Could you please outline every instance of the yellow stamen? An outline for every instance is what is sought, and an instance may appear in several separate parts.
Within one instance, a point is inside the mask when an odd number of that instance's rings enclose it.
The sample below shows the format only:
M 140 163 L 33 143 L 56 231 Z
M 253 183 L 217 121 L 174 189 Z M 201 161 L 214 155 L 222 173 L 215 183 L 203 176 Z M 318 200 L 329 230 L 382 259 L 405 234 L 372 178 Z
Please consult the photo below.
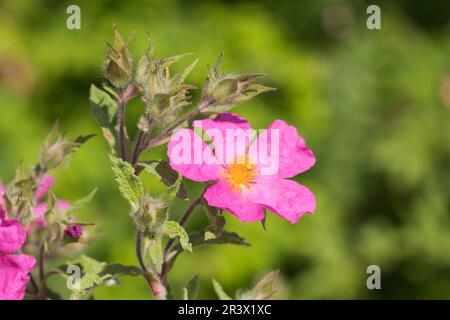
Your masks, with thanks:
M 223 176 L 229 183 L 234 191 L 240 191 L 244 188 L 248 188 L 254 180 L 258 174 L 255 171 L 255 164 L 250 163 L 247 156 L 243 161 L 239 161 L 235 163 L 227 165 L 224 171 Z

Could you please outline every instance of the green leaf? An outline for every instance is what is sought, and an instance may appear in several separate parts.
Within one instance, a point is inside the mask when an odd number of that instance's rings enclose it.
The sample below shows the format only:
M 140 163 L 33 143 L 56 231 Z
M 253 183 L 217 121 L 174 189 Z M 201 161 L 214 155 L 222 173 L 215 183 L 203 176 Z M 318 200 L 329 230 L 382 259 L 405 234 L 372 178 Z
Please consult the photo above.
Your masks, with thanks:
M 272 297 L 275 293 L 274 287 L 274 283 L 278 275 L 278 271 L 272 271 L 266 275 L 255 285 L 253 289 L 238 295 L 240 300 L 266 300 Z
M 120 276 L 126 275 L 131 276 L 138 276 L 142 274 L 142 272 L 138 267 L 130 266 L 124 266 L 120 264 L 107 265 L 107 264 L 83 255 L 77 260 L 68 263 L 65 265 L 79 265 L 82 269 L 82 275 L 78 283 L 78 287 L 71 292 L 70 299 L 73 300 L 78 300 L 86 297 L 97 287 L 105 283 L 110 280 L 114 280 Z
M 208 205 L 206 201 L 204 201 L 204 207 L 210 221 L 210 223 L 206 232 L 207 233 L 209 232 L 213 234 L 213 238 L 220 237 L 223 231 L 226 222 L 224 217 L 222 216 L 221 211 L 219 208 L 211 206 Z M 206 237 L 205 238 L 207 241 Z
M 163 252 L 161 236 L 154 239 L 151 239 L 146 237 L 144 241 L 144 249 L 145 251 L 149 256 L 152 262 L 155 266 L 157 268 L 158 272 L 161 272 L 163 261 Z
M 233 244 L 237 245 L 250 246 L 249 242 L 246 242 L 244 238 L 240 237 L 237 233 L 224 231 L 218 236 L 215 236 L 212 232 L 208 231 L 203 231 L 199 232 L 194 232 L 190 234 L 190 240 L 193 246 L 197 246 L 207 244 Z
M 183 300 L 194 300 L 197 298 L 199 287 L 199 277 L 197 273 L 189 282 L 185 288 L 183 288 Z
M 66 216 L 70 213 L 76 211 L 77 211 L 82 208 L 88 203 L 92 200 L 95 195 L 97 191 L 97 188 L 96 188 L 92 191 L 86 196 L 72 203 L 69 209 L 65 212 Z
M 194 68 L 196 64 L 197 64 L 199 59 L 195 59 L 192 63 L 187 66 L 184 70 L 176 75 L 175 76 L 173 80 L 174 83 L 178 85 L 182 85 L 185 80 L 190 73 Z
M 226 293 L 220 283 L 215 280 L 216 279 L 212 279 L 212 281 L 214 289 L 220 300 L 232 300 L 230 296 Z
M 105 138 L 114 152 L 115 152 L 116 142 L 118 139 L 118 117 L 117 119 L 118 107 L 117 102 L 109 95 L 104 91 L 98 88 L 94 85 L 91 85 L 90 92 L 90 101 L 91 109 L 97 121 L 101 127 Z
M 180 242 L 181 247 L 185 250 L 192 252 L 192 246 L 189 241 L 189 237 L 183 227 L 176 222 L 174 221 L 170 221 L 170 220 L 165 223 L 164 227 L 164 231 L 170 238 L 174 238 L 178 237 Z
M 144 188 L 142 183 L 138 177 L 134 174 L 135 170 L 129 163 L 125 162 L 118 158 L 110 155 L 110 159 L 112 164 L 112 168 L 115 178 L 119 185 L 119 189 L 124 197 L 127 199 L 132 209 L 136 209 L 138 205 L 139 198 L 144 195 Z
M 178 193 L 181 185 L 182 179 L 182 175 L 178 175 L 177 179 L 176 179 L 175 183 L 169 186 L 161 197 L 164 203 L 168 206 L 169 206 L 171 202 L 175 197 Z
M 175 63 L 182 59 L 183 58 L 191 55 L 194 53 L 185 53 L 187 54 L 182 54 L 166 58 L 161 59 L 161 65 L 166 66 L 170 66 Z
M 79 136 L 75 138 L 74 143 L 82 145 L 95 136 L 95 134 L 88 134 L 90 135 L 85 135 Z
M 145 170 L 150 174 L 156 177 L 161 181 L 167 186 L 175 185 L 179 176 L 178 172 L 172 169 L 167 161 L 163 160 L 159 161 L 152 161 L 139 164 L 144 166 Z M 187 199 L 187 193 L 185 189 L 183 184 L 181 182 L 179 189 L 177 193 L 177 197 L 181 199 Z

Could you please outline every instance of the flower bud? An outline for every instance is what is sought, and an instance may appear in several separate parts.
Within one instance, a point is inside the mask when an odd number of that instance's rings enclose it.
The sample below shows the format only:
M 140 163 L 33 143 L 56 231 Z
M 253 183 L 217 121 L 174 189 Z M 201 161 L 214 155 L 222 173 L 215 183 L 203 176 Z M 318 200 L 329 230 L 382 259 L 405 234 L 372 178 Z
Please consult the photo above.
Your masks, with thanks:
M 66 233 L 71 237 L 75 239 L 79 239 L 83 234 L 83 229 L 81 225 L 79 224 L 74 224 L 76 225 L 67 226 L 65 230 Z
M 137 211 L 133 215 L 134 220 L 137 227 L 142 231 L 146 233 L 155 234 L 159 232 L 166 221 L 168 217 L 167 214 L 168 207 L 161 199 L 155 198 L 148 195 L 143 195 L 139 200 L 139 206 Z
M 69 159 L 70 155 L 84 143 L 94 135 L 80 136 L 73 140 L 68 140 L 64 138 L 64 135 L 59 134 L 58 123 L 56 123 L 47 137 L 41 150 L 40 159 L 40 166 L 46 170 L 54 169 L 64 167 Z
M 131 55 L 128 49 L 128 45 L 132 38 L 133 34 L 125 41 L 123 39 L 121 35 L 114 25 L 114 39 L 113 44 L 108 46 L 110 47 L 107 58 L 105 62 L 105 78 L 109 80 L 113 85 L 117 87 L 122 88 L 126 87 L 132 78 L 132 66 Z
M 227 111 L 231 108 L 224 109 L 219 106 L 227 106 L 236 104 L 248 100 L 261 93 L 274 90 L 274 88 L 261 84 L 256 80 L 265 74 L 257 73 L 250 73 L 239 75 L 222 75 L 219 69 L 223 59 L 223 54 L 221 54 L 214 65 L 209 68 L 208 80 L 203 92 L 202 100 L 211 102 L 207 108 L 200 110 L 204 112 L 216 111 Z

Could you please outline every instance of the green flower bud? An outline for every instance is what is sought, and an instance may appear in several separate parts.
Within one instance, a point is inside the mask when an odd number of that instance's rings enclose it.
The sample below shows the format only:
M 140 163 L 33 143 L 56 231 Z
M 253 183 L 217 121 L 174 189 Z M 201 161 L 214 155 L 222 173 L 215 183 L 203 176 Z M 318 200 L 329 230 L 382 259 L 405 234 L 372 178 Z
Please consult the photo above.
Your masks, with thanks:
M 41 150 L 40 159 L 40 166 L 47 170 L 60 168 L 65 166 L 69 159 L 71 154 L 77 149 L 85 142 L 90 139 L 93 135 L 84 136 L 80 136 L 73 140 L 68 140 L 64 138 L 64 135 L 59 134 L 58 123 L 56 123 L 47 137 Z
M 120 88 L 124 88 L 128 85 L 132 78 L 132 64 L 131 55 L 128 49 L 128 46 L 132 38 L 133 34 L 129 36 L 125 42 L 121 35 L 114 25 L 114 39 L 113 44 L 108 46 L 110 47 L 107 58 L 105 62 L 105 78 L 109 80 L 113 85 Z
M 143 195 L 139 200 L 139 205 L 137 211 L 133 213 L 133 217 L 136 225 L 143 233 L 155 235 L 158 234 L 161 230 L 168 217 L 167 211 L 168 209 L 167 205 L 159 198 L 154 198 L 148 195 Z
M 208 79 L 202 95 L 202 100 L 210 102 L 209 107 L 202 109 L 203 112 L 223 112 L 227 111 L 232 107 L 227 107 L 250 99 L 263 92 L 275 90 L 274 88 L 261 84 L 256 80 L 265 75 L 260 73 L 250 73 L 239 75 L 224 75 L 219 71 L 223 58 L 223 54 L 221 54 L 214 65 L 209 68 Z

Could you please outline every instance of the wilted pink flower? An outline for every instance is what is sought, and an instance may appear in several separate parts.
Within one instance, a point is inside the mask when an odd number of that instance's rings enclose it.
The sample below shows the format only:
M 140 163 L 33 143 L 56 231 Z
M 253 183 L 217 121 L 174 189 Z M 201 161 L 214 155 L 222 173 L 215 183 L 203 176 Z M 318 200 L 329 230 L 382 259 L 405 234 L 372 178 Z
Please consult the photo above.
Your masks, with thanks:
M 213 119 L 194 121 L 194 128 L 202 128 L 211 139 L 214 147 L 214 152 L 192 129 L 181 129 L 177 131 L 170 141 L 168 147 L 168 154 L 171 167 L 187 178 L 196 181 L 215 181 L 216 183 L 208 187 L 204 195 L 209 205 L 221 208 L 230 212 L 242 221 L 258 221 L 264 218 L 264 208 L 268 209 L 295 224 L 303 214 L 314 212 L 316 204 L 314 195 L 310 190 L 294 181 L 287 179 L 305 171 L 312 167 L 316 160 L 314 155 L 310 149 L 306 147 L 304 140 L 298 134 L 296 129 L 281 120 L 276 120 L 269 126 L 267 131 L 262 133 L 253 141 L 250 133 L 250 127 L 247 121 L 239 116 L 229 113 L 225 113 Z M 189 137 L 186 145 L 180 146 L 180 140 Z
M 22 247 L 26 240 L 26 231 L 19 221 L 15 220 L 8 220 L 3 205 L 3 199 L 0 204 L 0 300 L 18 300 L 23 299 L 26 286 L 29 280 L 29 273 L 36 263 L 34 257 L 22 254 L 16 255 L 11 255 Z M 3 188 L 0 189 L 0 199 L 3 195 Z

